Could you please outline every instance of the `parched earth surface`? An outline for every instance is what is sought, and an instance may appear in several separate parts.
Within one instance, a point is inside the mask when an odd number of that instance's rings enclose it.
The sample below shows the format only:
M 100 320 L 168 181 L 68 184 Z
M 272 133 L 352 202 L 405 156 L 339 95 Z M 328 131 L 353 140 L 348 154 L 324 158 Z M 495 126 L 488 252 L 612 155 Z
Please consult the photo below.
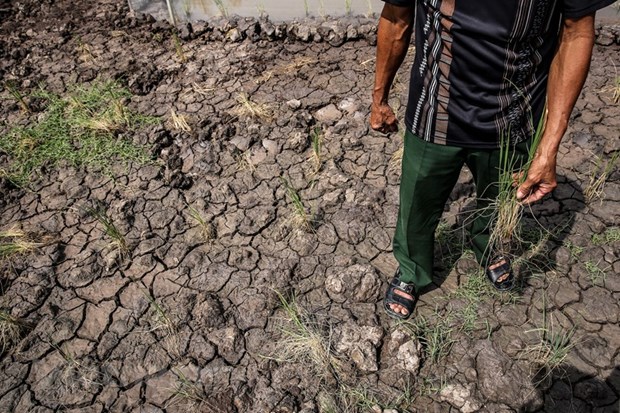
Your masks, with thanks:
M 0 229 L 18 227 L 46 242 L 37 251 L 2 262 L 0 306 L 22 322 L 22 338 L 0 357 L 0 412 L 157 412 L 161 411 L 252 412 L 404 411 L 425 412 L 617 412 L 620 392 L 620 240 L 620 171 L 610 173 L 602 196 L 587 203 L 584 195 L 597 165 L 606 163 L 620 147 L 620 109 L 613 101 L 614 68 L 620 61 L 618 28 L 600 28 L 590 76 L 575 109 L 559 157 L 559 187 L 550 198 L 525 213 L 530 228 L 544 227 L 546 236 L 520 258 L 518 292 L 504 297 L 492 292 L 481 279 L 463 238 L 474 191 L 469 173 L 465 170 L 451 197 L 438 239 L 436 284 L 422 295 L 412 324 L 396 324 L 383 313 L 381 300 L 385 284 L 397 266 L 390 251 L 397 210 L 401 135 L 384 136 L 369 130 L 367 119 L 374 64 L 375 22 L 364 18 L 282 24 L 240 19 L 181 27 L 176 42 L 169 25 L 131 14 L 124 2 L 112 0 L 72 2 L 27 0 L 0 4 L 0 75 L 27 95 L 40 85 L 61 95 L 72 85 L 100 79 L 117 79 L 134 93 L 128 105 L 135 111 L 161 117 L 163 124 L 142 130 L 129 138 L 151 151 L 156 162 L 147 165 L 113 166 L 115 177 L 79 168 L 46 168 L 28 190 L 2 181 Z M 83 211 L 100 204 L 127 241 L 128 253 L 118 254 L 100 223 Z M 5 89 L 0 104 L 2 133 L 29 120 Z M 393 104 L 406 100 L 406 67 L 395 84 Z M 299 194 L 309 224 L 304 226 L 292 200 L 293 190 Z M 171 118 L 171 112 L 186 119 L 189 127 L 181 131 Z M 549 370 L 553 357 L 562 358 L 562 350 L 568 353 L 558 369 Z M 309 137 L 316 134 L 321 140 L 318 160 Z M 204 226 L 191 217 L 196 212 L 204 218 Z M 10 160 L 0 153 L 0 167 Z

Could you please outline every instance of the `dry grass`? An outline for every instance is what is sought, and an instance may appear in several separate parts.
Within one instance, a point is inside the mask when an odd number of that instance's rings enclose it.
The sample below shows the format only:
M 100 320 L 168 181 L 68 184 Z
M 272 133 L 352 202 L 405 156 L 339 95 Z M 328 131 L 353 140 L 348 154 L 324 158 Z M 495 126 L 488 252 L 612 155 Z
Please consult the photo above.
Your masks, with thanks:
M 252 101 L 245 93 L 241 93 L 236 96 L 236 99 L 239 105 L 235 108 L 234 113 L 238 116 L 244 118 L 250 118 L 267 122 L 271 121 L 272 117 L 272 113 L 271 109 L 269 105 L 257 103 Z
M 251 148 L 247 150 L 236 154 L 235 158 L 237 165 L 237 170 L 241 171 L 245 170 L 249 170 L 250 172 L 254 172 L 256 168 L 252 160 L 252 155 Z
M 35 242 L 25 233 L 21 230 L 15 227 L 9 229 L 4 231 L 0 231 L 0 261 L 15 255 L 28 253 L 45 244 L 42 242 Z
M 24 325 L 16 318 L 12 316 L 7 312 L 3 310 L 0 310 L 0 355 L 4 354 L 5 352 L 9 350 L 11 346 L 15 344 L 21 339 Z
M 341 363 L 333 352 L 331 344 L 331 327 L 318 322 L 295 302 L 294 297 L 288 300 L 281 294 L 277 293 L 284 311 L 284 322 L 281 328 L 283 338 L 277 342 L 277 360 L 299 363 L 310 371 L 323 379 L 332 381 L 339 376 L 339 372 L 341 368 Z
M 170 113 L 170 120 L 172 127 L 176 130 L 178 130 L 190 133 L 192 130 L 188 123 L 186 118 L 184 115 L 180 115 L 176 113 L 174 109 L 171 108 Z
M 590 203 L 602 198 L 604 187 L 611 173 L 615 170 L 616 164 L 620 156 L 620 151 L 615 151 L 607 162 L 604 162 L 601 157 L 595 156 L 594 166 L 591 170 L 588 184 L 587 185 L 583 192 L 586 203 Z

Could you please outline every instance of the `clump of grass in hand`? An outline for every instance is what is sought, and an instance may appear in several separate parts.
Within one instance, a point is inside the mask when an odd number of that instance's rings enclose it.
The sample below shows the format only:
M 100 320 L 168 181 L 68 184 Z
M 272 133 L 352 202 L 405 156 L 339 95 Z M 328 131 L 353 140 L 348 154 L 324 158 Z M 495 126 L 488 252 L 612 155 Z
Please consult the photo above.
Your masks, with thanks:
M 322 131 L 320 127 L 316 127 L 311 131 L 310 138 L 311 140 L 312 154 L 311 158 L 314 165 L 314 172 L 315 174 L 319 172 L 321 168 L 322 164 L 321 152 L 322 148 Z
M 529 149 L 527 161 L 520 171 L 516 171 L 518 166 L 509 133 L 502 134 L 500 145 L 500 163 L 499 167 L 498 196 L 494 202 L 494 215 L 492 221 L 493 227 L 491 231 L 488 247 L 495 254 L 508 255 L 513 241 L 520 238 L 519 232 L 523 206 L 516 196 L 517 188 L 527 180 L 527 172 L 532 162 L 541 139 L 544 128 L 546 118 L 544 114 L 538 124 Z
M 132 95 L 113 81 L 97 81 L 87 87 L 75 86 L 71 89 L 67 96 L 63 97 L 41 90 L 33 95 L 46 101 L 47 108 L 34 124 L 24 127 L 14 127 L 7 133 L 0 136 L 0 150 L 9 154 L 9 163 L 6 173 L 9 180 L 19 186 L 26 186 L 36 171 L 44 165 L 57 166 L 61 165 L 94 167 L 104 172 L 111 172 L 111 161 L 148 163 L 150 159 L 148 152 L 143 148 L 135 145 L 122 137 L 122 132 L 135 130 L 144 125 L 157 123 L 158 119 L 137 114 L 126 108 L 125 101 Z
M 0 310 L 0 355 L 4 354 L 7 350 L 21 339 L 23 330 L 23 323 L 16 318 L 12 316 L 7 312 L 3 310 Z
M 30 109 L 28 105 L 25 100 L 24 96 L 22 94 L 12 82 L 5 82 L 4 85 L 5 88 L 13 98 L 24 113 L 29 113 Z
M 108 216 L 105 210 L 102 206 L 99 206 L 94 208 L 88 208 L 87 213 L 102 224 L 104 232 L 111 240 L 110 244 L 113 249 L 118 249 L 122 256 L 125 256 L 128 252 L 128 246 L 125 237 L 119 230 L 114 223 Z
M 202 239 L 206 242 L 210 242 L 214 240 L 216 236 L 214 227 L 211 222 L 207 221 L 197 209 L 193 207 L 188 205 L 189 216 L 197 223 L 200 228 L 200 232 Z
M 590 175 L 589 183 L 583 193 L 586 203 L 590 203 L 602 197 L 604 186 L 609 176 L 614 170 L 617 162 L 620 157 L 620 151 L 617 151 L 612 154 L 610 159 L 605 163 L 600 157 L 596 157 L 595 163 Z
M 272 112 L 268 105 L 258 103 L 251 101 L 249 97 L 245 93 L 241 93 L 237 95 L 236 99 L 239 104 L 235 111 L 238 116 L 247 117 L 264 121 L 270 121 L 272 117 Z
M 281 178 L 281 181 L 286 191 L 287 196 L 292 204 L 292 213 L 291 222 L 294 227 L 300 229 L 307 231 L 312 231 L 314 223 L 311 214 L 308 213 L 299 194 L 286 178 Z

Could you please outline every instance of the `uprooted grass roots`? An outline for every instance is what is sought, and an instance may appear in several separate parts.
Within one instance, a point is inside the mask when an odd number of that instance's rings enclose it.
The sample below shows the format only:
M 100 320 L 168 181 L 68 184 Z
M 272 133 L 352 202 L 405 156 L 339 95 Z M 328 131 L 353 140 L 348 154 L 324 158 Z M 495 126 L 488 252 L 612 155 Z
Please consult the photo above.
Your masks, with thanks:
M 65 96 L 60 96 L 41 89 L 32 95 L 48 103 L 45 111 L 27 126 L 16 126 L 0 137 L 0 149 L 9 155 L 9 164 L 5 172 L 9 180 L 20 186 L 26 186 L 32 178 L 33 174 L 45 165 L 56 166 L 63 165 L 76 166 L 89 166 L 104 172 L 111 172 L 111 161 L 147 163 L 151 160 L 146 150 L 123 138 L 123 132 L 135 130 L 145 125 L 157 123 L 157 119 L 136 114 L 127 108 L 125 104 L 130 95 L 128 91 L 112 81 L 97 81 L 88 86 L 73 86 Z
M 528 170 L 533 160 L 544 130 L 546 117 L 542 116 L 538 124 L 529 149 L 527 159 L 524 166 L 518 165 L 515 152 L 511 143 L 510 132 L 502 134 L 500 143 L 499 164 L 498 196 L 493 202 L 493 225 L 488 246 L 496 254 L 508 254 L 512 241 L 519 238 L 519 225 L 522 215 L 522 203 L 517 199 L 516 194 L 517 187 L 525 182 Z
M 237 95 L 236 99 L 239 105 L 235 110 L 236 114 L 241 117 L 246 117 L 263 121 L 270 121 L 272 118 L 272 112 L 269 106 L 265 104 L 258 103 L 253 101 L 244 93 L 241 93 Z

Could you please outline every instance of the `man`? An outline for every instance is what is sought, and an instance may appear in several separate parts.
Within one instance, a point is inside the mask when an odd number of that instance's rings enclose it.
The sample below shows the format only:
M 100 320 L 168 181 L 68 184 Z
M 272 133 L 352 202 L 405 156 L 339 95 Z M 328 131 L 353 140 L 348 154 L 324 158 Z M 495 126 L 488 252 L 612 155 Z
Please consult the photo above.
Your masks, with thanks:
M 400 195 L 400 205 L 393 250 L 400 267 L 387 290 L 384 306 L 390 316 L 403 319 L 411 316 L 419 290 L 430 283 L 432 278 L 434 233 L 445 204 L 464 164 L 472 171 L 477 190 L 477 209 L 485 212 L 477 214 L 471 229 L 472 246 L 478 261 L 495 287 L 502 290 L 511 289 L 513 282 L 510 260 L 492 249 L 489 243 L 493 201 L 497 197 L 500 160 L 500 143 L 506 142 L 517 167 L 527 162 L 527 153 L 539 122 L 545 120 L 541 139 L 523 182 L 517 189 L 517 198 L 526 204 L 537 201 L 556 187 L 556 157 L 561 138 L 566 130 L 570 114 L 586 79 L 594 41 L 594 15 L 596 10 L 611 4 L 614 0 L 385 0 L 378 29 L 376 71 L 370 122 L 372 128 L 385 133 L 397 130 L 397 120 L 388 103 L 388 96 L 394 77 L 406 54 L 415 23 L 415 54 L 405 121 L 406 126 Z

